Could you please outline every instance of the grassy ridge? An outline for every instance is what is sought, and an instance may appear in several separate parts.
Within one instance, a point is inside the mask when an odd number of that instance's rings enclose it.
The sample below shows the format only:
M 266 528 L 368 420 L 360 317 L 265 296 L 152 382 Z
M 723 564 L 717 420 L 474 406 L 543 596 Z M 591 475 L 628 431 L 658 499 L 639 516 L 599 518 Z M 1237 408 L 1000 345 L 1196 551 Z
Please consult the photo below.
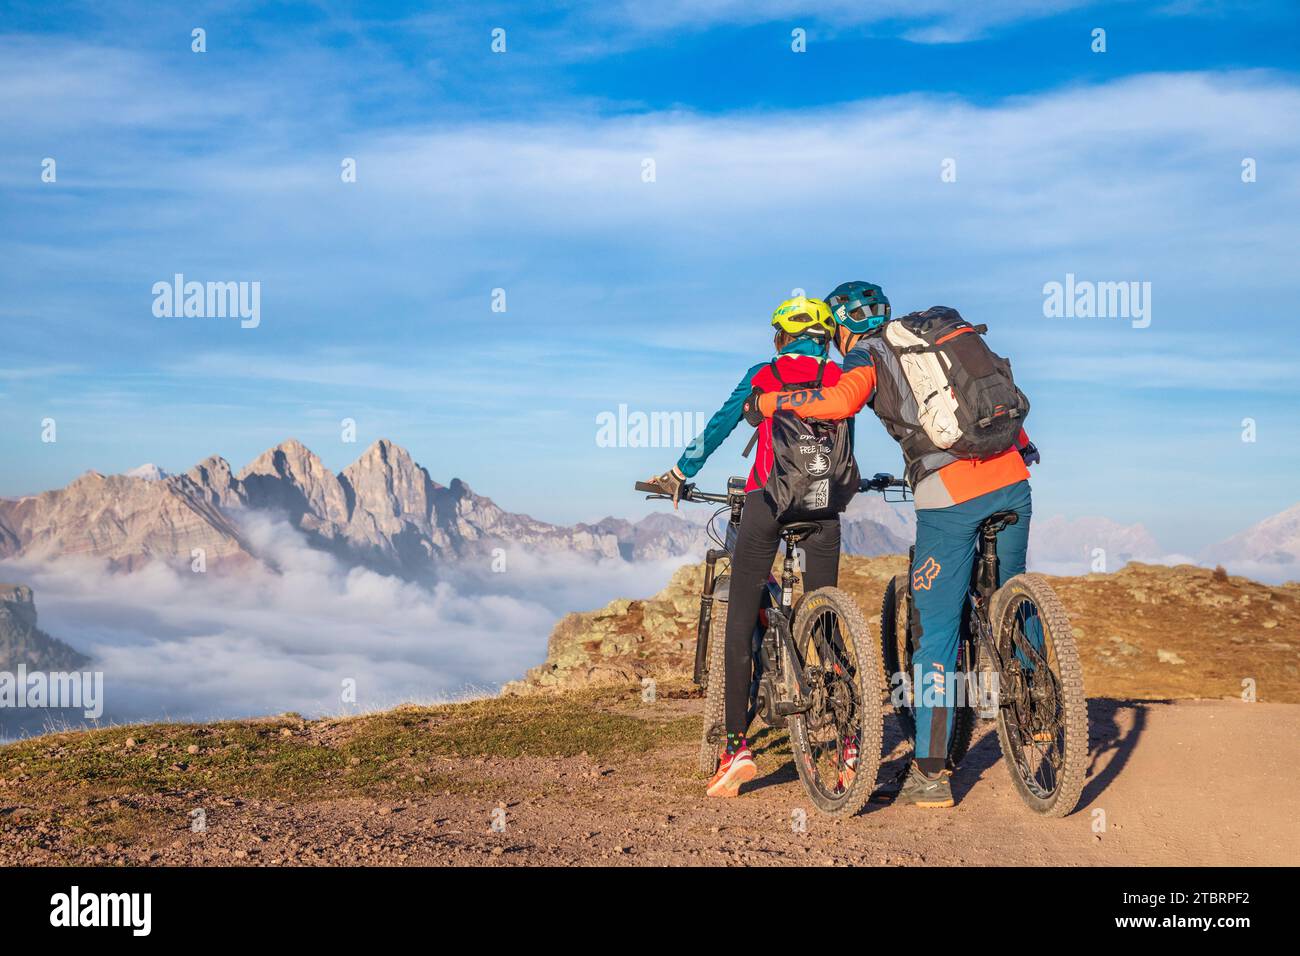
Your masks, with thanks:
M 425 785 L 414 780 L 425 761 L 435 757 L 563 757 L 585 753 L 597 759 L 690 738 L 698 730 L 691 718 L 649 719 L 624 712 L 639 696 L 625 688 L 608 688 L 542 699 L 492 698 L 432 707 L 403 707 L 387 712 L 346 718 L 306 721 L 292 714 L 266 719 L 198 724 L 167 723 L 125 726 L 42 736 L 0 747 L 0 779 L 6 796 L 37 796 L 48 788 L 152 792 L 211 789 L 248 797 L 312 798 L 345 793 L 369 794 Z

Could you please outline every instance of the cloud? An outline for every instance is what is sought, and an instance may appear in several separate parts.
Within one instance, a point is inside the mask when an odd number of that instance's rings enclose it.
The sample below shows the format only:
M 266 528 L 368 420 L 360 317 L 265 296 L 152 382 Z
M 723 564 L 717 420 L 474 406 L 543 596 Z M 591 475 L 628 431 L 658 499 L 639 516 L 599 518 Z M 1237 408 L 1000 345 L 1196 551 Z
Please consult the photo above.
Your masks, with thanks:
M 670 112 L 600 118 L 580 114 L 371 130 L 349 145 L 361 177 L 353 193 L 339 192 L 336 149 L 284 151 L 281 137 L 215 137 L 203 156 L 189 156 L 170 139 L 107 144 L 100 158 L 128 207 L 148 205 L 147 227 L 129 239 L 134 264 L 178 262 L 172 228 L 203 228 L 203 260 L 224 262 L 224 273 L 262 277 L 269 323 L 301 325 L 308 314 L 332 315 L 365 302 L 428 303 L 430 264 L 455 261 L 455 276 L 429 320 L 482 305 L 480 287 L 508 286 L 513 316 L 540 321 L 538 306 L 568 299 L 615 314 L 636 314 L 664 291 L 653 277 L 672 271 L 685 294 L 702 279 L 698 262 L 738 276 L 767 275 L 772 288 L 754 287 L 754 298 L 763 300 L 852 256 L 872 255 L 904 282 L 1034 290 L 1069 271 L 1105 279 L 1168 273 L 1190 258 L 1230 280 L 1275 290 L 1287 283 L 1284 259 L 1294 229 L 1271 205 L 1249 204 L 1235 167 L 1243 154 L 1265 157 L 1269 193 L 1282 205 L 1300 200 L 1300 180 L 1293 168 L 1266 158 L 1300 150 L 1300 128 L 1278 118 L 1300 114 L 1300 89 L 1285 76 L 1246 73 L 1156 74 L 982 105 L 944 96 L 895 97 L 810 109 L 715 116 Z M 661 331 L 622 322 L 593 330 L 597 337 L 652 337 Z M 113 204 L 89 215 L 98 229 L 131 213 Z M 940 162 L 956 161 L 957 182 L 940 183 Z M 816 231 L 781 229 L 793 210 Z M 640 180 L 645 157 L 656 162 L 656 182 Z M 1177 308 L 1164 287 L 1157 287 L 1157 308 Z M 1217 210 L 1213 230 L 1205 229 L 1207 200 Z M 158 193 L 168 196 L 164 223 L 158 223 Z M 1234 245 L 1253 254 L 1220 262 Z M 623 273 L 615 284 L 595 256 Z M 773 137 L 773 129 L 798 129 L 798 136 Z
M 1212 567 L 1215 563 L 1222 564 L 1230 574 L 1244 576 L 1269 584 L 1282 584 L 1290 582 L 1300 582 L 1300 564 L 1294 563 L 1268 562 L 1241 560 L 1227 560 L 1220 562 L 1199 562 L 1188 559 L 1190 563 L 1197 563 L 1204 567 Z
M 481 307 L 480 286 L 508 283 L 513 310 L 555 301 L 560 291 L 615 314 L 663 294 L 655 278 L 671 267 L 687 291 L 701 275 L 679 272 L 684 261 L 770 277 L 774 290 L 805 279 L 811 262 L 825 269 L 854 249 L 897 271 L 899 262 L 932 262 L 954 286 L 995 286 L 1011 274 L 1031 289 L 1070 270 L 1109 278 L 1136 265 L 1149 272 L 1191 259 L 1267 289 L 1285 285 L 1283 262 L 1293 227 L 1266 204 L 1249 205 L 1235 168 L 1243 155 L 1258 156 L 1275 203 L 1300 200 L 1300 181 L 1293 167 L 1269 160 L 1300 150 L 1298 124 L 1278 120 L 1300 114 L 1300 91 L 1292 78 L 1261 72 L 1153 74 L 981 104 L 939 94 L 868 99 L 821 108 L 705 115 L 676 111 L 594 117 L 569 101 L 523 120 L 433 120 L 322 135 L 310 92 L 295 88 L 266 124 L 231 135 L 228 118 L 264 114 L 256 86 L 204 91 L 200 109 L 192 76 L 161 67 L 190 90 L 170 111 L 144 106 L 116 121 L 113 110 L 95 110 L 108 129 L 66 178 L 112 188 L 93 208 L 51 209 L 48 226 L 95 233 L 91 247 L 61 242 L 51 251 L 82 276 L 98 276 L 106 259 L 103 236 L 125 220 L 134 228 L 115 250 L 119 283 L 126 263 L 144 279 L 183 263 L 264 279 L 267 320 L 283 324 L 347 307 L 413 308 L 437 288 L 443 314 Z M 158 101 L 158 65 L 136 54 L 31 44 L 5 73 L 47 91 L 38 101 L 0 93 L 0 115 L 21 131 L 40 123 L 77 124 L 86 89 L 102 85 L 125 104 Z M 688 4 L 655 11 L 653 21 L 744 14 L 723 3 L 693 15 Z M 359 162 L 355 189 L 338 184 L 340 147 Z M 45 310 L 77 316 L 61 288 L 44 289 Z M 183 115 L 203 141 L 201 152 L 174 130 Z M 940 183 L 940 162 L 956 160 L 957 182 Z M 594 257 L 627 267 L 613 284 Z M 793 210 L 816 231 L 781 229 Z M 655 160 L 656 182 L 641 181 L 641 162 Z M 176 231 L 203 235 L 203 244 L 176 243 Z M 444 261 L 456 263 L 451 281 L 438 283 Z M 785 5 L 759 5 L 758 16 L 777 15 Z M 36 251 L 6 242 L 11 258 Z M 960 5 L 932 4 L 921 13 L 957 10 Z M 1026 5 L 999 4 L 993 8 L 1011 15 Z M 1206 229 L 1206 203 L 1216 211 L 1213 229 Z M 790 280 L 770 266 L 784 259 Z
M 660 34 L 673 31 L 696 31 L 724 25 L 739 26 L 772 23 L 807 26 L 813 24 L 828 34 L 839 34 L 871 27 L 873 32 L 902 36 L 917 43 L 953 43 L 979 38 L 995 27 L 1048 17 L 1070 9 L 1088 5 L 1088 0 L 993 0 L 976 4 L 961 0 L 876 0 L 867 4 L 857 0 L 830 0 L 812 7 L 798 0 L 670 0 L 651 4 L 630 0 L 616 3 L 593 5 L 589 15 L 598 22 L 617 24 L 640 34 Z
M 771 346 L 764 317 L 797 284 L 820 294 L 848 276 L 883 280 L 899 312 L 945 301 L 992 328 L 994 344 L 1013 354 L 1043 430 L 1054 398 L 1088 389 L 1093 421 L 1110 424 L 1068 436 L 1098 472 L 1066 493 L 1091 511 L 1116 512 L 1112 479 L 1123 462 L 1103 447 L 1107 431 L 1133 419 L 1134 400 L 1182 388 L 1188 415 L 1202 419 L 1238 383 L 1252 396 L 1231 420 L 1275 406 L 1297 347 L 1282 319 L 1297 293 L 1292 257 L 1300 208 L 1300 89 L 1293 75 L 1238 71 L 1144 75 L 982 103 L 939 94 L 864 99 L 823 108 L 623 114 L 561 97 L 510 120 L 463 114 L 357 124 L 347 111 L 318 112 L 318 73 L 264 103 L 255 85 L 205 91 L 230 100 L 180 119 L 144 107 L 119 125 L 103 110 L 95 136 L 62 141 L 94 152 L 61 167 L 59 191 L 14 190 L 25 229 L 0 242 L 0 280 L 9 292 L 11 366 L 78 363 L 81 374 L 5 379 L 0 448 L 10 489 L 60 485 L 92 462 L 114 471 L 147 459 L 182 468 L 218 449 L 231 457 L 346 416 L 435 456 L 465 427 L 477 437 L 445 466 L 503 502 L 560 521 L 587 514 L 549 493 L 533 493 L 496 466 L 503 459 L 584 475 L 583 509 L 623 510 L 623 476 L 667 467 L 627 450 L 596 450 L 590 424 L 598 411 L 628 405 L 711 412 L 746 367 Z M 193 278 L 260 279 L 264 289 L 263 327 L 250 332 L 202 320 L 158 320 L 149 315 L 149 284 L 179 269 Z M 1152 328 L 1042 318 L 1042 287 L 1070 272 L 1090 281 L 1151 280 L 1154 297 Z M 61 127 L 94 74 L 93 55 L 43 59 L 37 41 L 21 65 L 51 92 L 38 104 L 9 98 L 3 114 L 18 131 Z M 125 100 L 188 78 L 170 62 L 122 51 L 109 61 L 111 86 Z M 1199 430 L 1175 414 L 1150 428 L 1146 437 L 1182 447 L 1159 465 L 1167 473 L 1192 470 Z M 69 445 L 32 452 L 20 440 L 56 401 Z M 359 182 L 339 183 L 340 156 L 358 158 Z M 490 290 L 507 289 L 509 312 L 488 313 Z M 1240 182 L 1242 157 L 1259 159 L 1259 182 Z M 957 182 L 939 181 L 943 159 L 956 160 Z M 644 158 L 656 160 L 656 182 L 641 181 Z M 85 76 L 60 84 L 57 71 L 74 67 Z M 229 114 L 258 118 L 233 132 Z M 145 436 L 127 453 L 122 435 Z M 1189 343 L 1198 330 L 1217 341 Z
M 384 709 L 406 701 L 432 702 L 492 691 L 544 659 L 550 628 L 568 610 L 600 606 L 617 596 L 652 594 L 667 581 L 676 562 L 632 566 L 620 561 L 595 563 L 576 556 L 508 554 L 506 573 L 460 571 L 431 589 L 363 569 L 345 567 L 325 553 L 308 548 L 300 534 L 286 524 L 249 514 L 246 533 L 280 568 L 278 575 L 259 567 L 238 575 L 194 574 L 155 564 L 131 575 L 111 574 L 89 561 L 0 561 L 0 577 L 32 585 L 42 628 L 92 657 L 91 669 L 104 671 L 106 721 L 213 719 L 295 711 L 309 716 Z M 340 699 L 344 680 L 356 681 L 356 704 Z M 12 715 L 5 715 L 5 730 L 12 729 Z

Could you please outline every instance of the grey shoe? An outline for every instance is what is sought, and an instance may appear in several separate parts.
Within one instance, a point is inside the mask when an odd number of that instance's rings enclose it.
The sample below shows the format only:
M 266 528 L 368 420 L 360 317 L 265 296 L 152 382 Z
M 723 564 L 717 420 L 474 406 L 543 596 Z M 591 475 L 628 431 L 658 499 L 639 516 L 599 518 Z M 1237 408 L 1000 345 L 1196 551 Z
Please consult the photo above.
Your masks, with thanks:
M 952 808 L 955 804 L 950 783 L 951 771 L 943 770 L 937 777 L 932 778 L 924 775 L 913 762 L 910 767 L 896 799 L 923 808 Z

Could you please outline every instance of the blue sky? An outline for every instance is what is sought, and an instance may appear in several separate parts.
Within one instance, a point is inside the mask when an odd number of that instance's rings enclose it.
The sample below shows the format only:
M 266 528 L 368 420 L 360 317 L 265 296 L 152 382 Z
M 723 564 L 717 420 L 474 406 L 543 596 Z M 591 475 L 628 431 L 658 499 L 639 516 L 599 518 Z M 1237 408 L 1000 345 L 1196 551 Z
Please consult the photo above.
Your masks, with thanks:
M 1291 3 L 827 3 L 814 10 L 779 0 L 752 2 L 554 4 L 542 15 L 521 4 L 191 5 L 4 3 L 0 32 L 0 495 L 58 487 L 89 467 L 111 473 L 149 460 L 178 471 L 215 452 L 239 466 L 284 437 L 298 437 L 339 470 L 378 436 L 401 442 L 443 483 L 457 475 L 504 506 L 560 522 L 641 511 L 630 483 L 673 462 L 679 450 L 598 447 L 596 416 L 612 410 L 711 413 L 749 364 L 769 354 L 768 315 L 796 287 L 819 295 L 846 278 L 882 282 L 900 313 L 945 303 L 986 324 L 1034 403 L 1029 429 L 1045 455 L 1034 481 L 1038 512 L 1143 521 L 1169 550 L 1192 551 L 1296 502 L 1296 302 L 1300 300 L 1300 15 Z M 261 282 L 262 323 L 154 317 L 151 286 L 179 272 L 194 280 Z M 1045 318 L 1042 287 L 1070 273 L 1083 280 L 1151 282 L 1152 320 Z M 859 429 L 862 467 L 898 470 L 898 451 L 873 426 Z M 701 475 L 711 485 L 741 469 L 741 430 Z M 341 419 L 357 420 L 357 444 L 340 441 Z M 190 52 L 192 28 L 207 30 L 207 53 Z M 357 183 L 340 181 L 342 158 L 357 159 Z M 58 422 L 58 442 L 40 442 L 44 417 Z M 493 28 L 505 28 L 507 53 L 490 52 Z M 57 182 L 41 182 L 43 158 L 57 160 Z M 791 51 L 792 29 L 806 29 L 807 52 Z M 1091 52 L 1093 29 L 1106 29 L 1106 53 Z M 1242 183 L 1241 162 L 1255 159 L 1258 181 Z M 1242 419 L 1255 419 L 1258 441 L 1242 442 Z M 943 160 L 956 160 L 957 181 L 940 182 Z M 494 288 L 506 290 L 507 312 L 490 310 Z M 655 182 L 641 180 L 644 159 L 655 160 Z

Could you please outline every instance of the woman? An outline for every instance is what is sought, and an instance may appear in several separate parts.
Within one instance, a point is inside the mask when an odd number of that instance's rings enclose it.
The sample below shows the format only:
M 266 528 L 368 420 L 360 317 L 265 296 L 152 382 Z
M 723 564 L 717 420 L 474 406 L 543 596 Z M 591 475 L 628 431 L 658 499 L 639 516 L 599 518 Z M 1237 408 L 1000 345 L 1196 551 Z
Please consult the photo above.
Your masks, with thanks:
M 758 426 L 757 453 L 745 487 L 746 499 L 732 561 L 726 636 L 725 694 L 725 735 L 716 772 L 706 788 L 709 797 L 735 797 L 741 784 L 754 778 L 756 768 L 747 741 L 747 717 L 752 676 L 751 637 L 756 624 L 763 589 L 780 544 L 780 527 L 772 501 L 762 490 L 773 464 L 770 419 Z M 840 378 L 840 367 L 827 359 L 836 326 L 826 302 L 800 296 L 782 303 L 773 314 L 775 358 L 751 366 L 730 396 L 671 470 L 649 480 L 677 502 L 682 485 L 702 468 L 709 456 L 722 444 L 745 415 L 745 407 L 753 392 L 776 392 L 817 379 L 820 370 L 823 385 L 834 386 Z M 840 543 L 839 517 L 821 521 L 821 530 L 804 541 L 804 591 L 837 584 Z

